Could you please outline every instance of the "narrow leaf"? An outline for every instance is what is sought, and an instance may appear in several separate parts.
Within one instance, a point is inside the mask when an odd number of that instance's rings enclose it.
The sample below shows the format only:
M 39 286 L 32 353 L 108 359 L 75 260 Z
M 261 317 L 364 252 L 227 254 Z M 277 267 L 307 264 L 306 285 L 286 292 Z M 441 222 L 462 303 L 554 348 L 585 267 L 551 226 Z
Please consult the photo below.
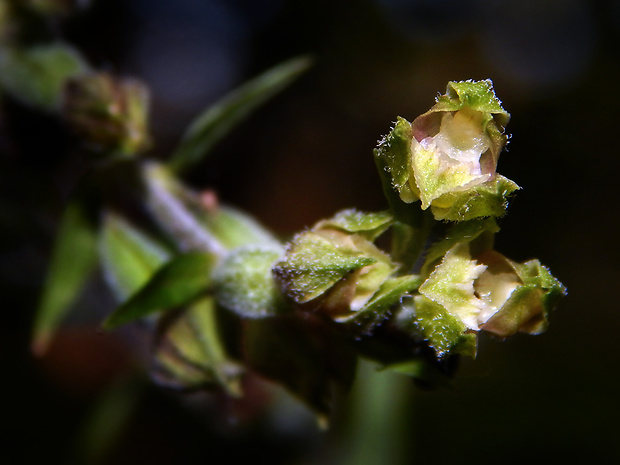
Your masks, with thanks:
M 111 329 L 151 314 L 187 304 L 193 300 L 208 289 L 211 283 L 211 274 L 215 259 L 211 254 L 200 252 L 190 252 L 176 257 L 158 270 L 146 284 L 115 311 L 104 323 L 104 329 Z
M 269 70 L 243 85 L 222 99 L 203 113 L 191 124 L 169 162 L 170 167 L 175 171 L 179 172 L 200 161 L 214 145 L 227 135 L 232 129 L 253 111 L 283 89 L 309 68 L 311 61 L 308 57 L 297 57 L 281 64 Z
M 48 273 L 34 323 L 32 349 L 34 353 L 40 355 L 45 352 L 55 331 L 79 294 L 87 280 L 96 262 L 96 230 L 93 220 L 89 217 L 86 203 L 79 201 L 74 201 L 67 206 L 63 215 L 55 241 Z
M 144 285 L 158 268 L 169 259 L 170 254 L 163 246 L 115 213 L 109 212 L 104 216 L 102 232 L 99 243 L 99 247 L 105 278 L 120 302 L 124 301 Z

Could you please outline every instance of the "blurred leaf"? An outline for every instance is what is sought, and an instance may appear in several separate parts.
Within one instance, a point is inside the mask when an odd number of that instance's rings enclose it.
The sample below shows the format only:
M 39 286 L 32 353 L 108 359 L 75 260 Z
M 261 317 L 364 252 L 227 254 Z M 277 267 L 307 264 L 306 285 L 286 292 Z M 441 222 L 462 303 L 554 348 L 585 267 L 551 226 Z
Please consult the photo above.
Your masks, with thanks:
M 209 151 L 212 147 L 230 132 L 233 128 L 253 111 L 292 82 L 301 74 L 307 70 L 311 64 L 311 60 L 307 57 L 297 57 L 276 66 L 243 85 L 206 110 L 191 124 L 169 162 L 169 166 L 175 171 L 179 172 L 200 161 Z
M 107 463 L 106 459 L 123 433 L 139 402 L 144 385 L 143 379 L 133 375 L 125 375 L 116 381 L 104 391 L 97 401 L 85 424 L 80 428 L 77 447 L 79 463 L 95 464 L 100 463 Z
M 96 261 L 96 227 L 88 213 L 90 208 L 85 202 L 74 200 L 67 207 L 62 217 L 56 238 L 42 295 L 35 317 L 34 323 L 32 347 L 33 352 L 40 355 L 45 352 L 55 331 L 67 313 L 88 279 Z
M 319 421 L 326 421 L 333 404 L 336 387 L 349 388 L 354 378 L 357 357 L 344 337 L 332 324 L 309 314 L 288 314 L 283 316 L 261 319 L 246 320 L 245 347 L 247 364 L 262 375 L 280 384 L 318 414 Z
M 281 311 L 285 305 L 283 297 L 272 273 L 272 267 L 282 254 L 282 248 L 268 248 L 261 246 L 245 246 L 232 251 L 218 267 L 214 276 L 215 284 L 215 291 L 218 302 L 226 308 L 245 318 L 261 318 L 275 315 Z
M 170 253 L 159 243 L 145 234 L 120 216 L 112 212 L 107 212 L 104 217 L 102 232 L 99 243 L 99 247 L 102 264 L 106 280 L 121 303 L 144 285 L 158 268 L 169 259 Z
M 208 212 L 204 211 L 200 216 L 201 221 L 205 226 L 226 248 L 231 249 L 247 245 L 263 245 L 269 247 L 279 247 L 280 243 L 271 232 L 266 229 L 252 217 L 232 207 L 225 205 L 220 205 L 212 212 Z
M 54 44 L 21 49 L 6 49 L 0 50 L 0 83 L 4 89 L 17 99 L 27 104 L 49 111 L 58 111 L 65 84 L 69 78 L 88 72 L 88 65 L 77 51 L 65 44 L 58 43 Z
M 170 309 L 187 304 L 204 292 L 211 286 L 211 275 L 215 260 L 214 256 L 208 253 L 200 252 L 190 252 L 176 257 L 159 269 L 148 282 L 110 315 L 104 323 L 104 329 L 111 329 L 156 312 Z
M 184 251 L 191 250 L 207 251 L 222 256 L 226 253 L 226 249 L 221 243 L 200 221 L 200 215 L 206 214 L 204 205 L 202 205 L 198 194 L 183 186 L 167 168 L 159 164 L 151 162 L 140 165 L 145 192 L 145 202 L 158 226 L 166 233 L 179 249 Z

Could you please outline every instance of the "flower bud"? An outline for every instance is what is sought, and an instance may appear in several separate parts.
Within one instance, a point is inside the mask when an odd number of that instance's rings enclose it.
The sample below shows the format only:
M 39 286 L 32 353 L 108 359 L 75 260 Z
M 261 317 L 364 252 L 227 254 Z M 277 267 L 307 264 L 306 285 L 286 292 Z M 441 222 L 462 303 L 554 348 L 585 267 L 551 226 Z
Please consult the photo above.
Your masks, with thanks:
M 508 140 L 503 130 L 509 119 L 509 115 L 502 107 L 493 90 L 491 80 L 482 81 L 450 82 L 445 95 L 439 97 L 436 104 L 427 112 L 415 119 L 411 125 L 400 117 L 392 132 L 381 142 L 376 152 L 378 165 L 390 174 L 390 188 L 397 191 L 400 201 L 410 203 L 420 200 L 422 210 L 430 208 L 436 219 L 456 221 L 468 220 L 488 216 L 501 216 L 505 212 L 507 196 L 519 187 L 515 183 L 495 173 L 499 155 Z
M 69 125 L 89 142 L 104 151 L 119 151 L 126 154 L 134 154 L 149 149 L 150 141 L 147 130 L 148 90 L 143 84 L 135 80 L 115 78 L 108 74 L 100 73 L 77 77 L 68 81 L 65 90 L 62 113 Z
M 473 258 L 469 242 L 465 241 L 457 244 L 449 250 L 427 279 L 419 288 L 420 295 L 415 297 L 415 323 L 440 356 L 452 351 L 462 340 L 464 334 L 484 330 L 504 338 L 519 332 L 538 334 L 546 329 L 548 312 L 554 308 L 559 298 L 566 293 L 564 286 L 556 279 L 536 259 L 519 265 L 493 250 L 485 250 Z M 465 353 L 473 356 L 476 350 L 469 344 Z M 439 320 L 443 320 L 441 332 L 433 328 Z
M 310 230 L 299 234 L 289 243 L 284 258 L 276 264 L 273 270 L 280 282 L 285 293 L 298 304 L 316 303 L 316 310 L 327 313 L 341 321 L 356 315 L 394 272 L 397 268 L 388 255 L 376 247 L 372 241 L 391 223 L 391 216 L 385 213 L 371 214 L 364 214 L 351 210 L 337 214 L 333 219 L 320 221 Z

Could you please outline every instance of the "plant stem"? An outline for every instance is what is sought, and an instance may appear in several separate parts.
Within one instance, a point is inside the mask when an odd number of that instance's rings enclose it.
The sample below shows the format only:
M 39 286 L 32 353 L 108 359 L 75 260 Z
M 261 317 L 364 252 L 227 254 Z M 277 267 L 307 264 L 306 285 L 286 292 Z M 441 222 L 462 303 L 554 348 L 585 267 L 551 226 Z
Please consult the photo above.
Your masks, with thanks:
M 412 401 L 410 380 L 405 377 L 389 371 L 377 371 L 376 364 L 360 359 L 358 370 L 358 378 L 351 394 L 350 414 L 348 434 L 342 453 L 343 457 L 338 465 L 397 465 L 408 463 L 407 459 L 410 454 L 407 446 L 411 441 L 406 435 L 411 434 Z

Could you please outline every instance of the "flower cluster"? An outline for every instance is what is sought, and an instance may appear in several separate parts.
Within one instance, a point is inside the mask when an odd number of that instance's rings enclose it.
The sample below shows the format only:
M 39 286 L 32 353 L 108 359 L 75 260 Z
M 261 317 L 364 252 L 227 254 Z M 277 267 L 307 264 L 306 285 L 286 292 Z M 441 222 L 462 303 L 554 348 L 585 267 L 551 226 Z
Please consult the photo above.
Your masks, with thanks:
M 520 187 L 496 172 L 499 155 L 508 140 L 505 129 L 509 116 L 495 95 L 491 81 L 451 82 L 432 108 L 411 123 L 401 117 L 374 152 L 391 210 L 381 214 L 382 222 L 377 222 L 377 214 L 345 211 L 296 236 L 289 244 L 286 254 L 274 269 L 285 293 L 303 308 L 329 315 L 337 322 L 369 321 L 378 326 L 390 326 L 433 349 L 439 359 L 456 354 L 476 355 L 477 332 L 483 330 L 503 338 L 521 332 L 536 334 L 546 330 L 548 314 L 566 290 L 537 259 L 518 264 L 492 249 L 493 235 L 499 231 L 495 218 L 505 215 L 509 196 Z M 391 241 L 392 255 L 378 249 L 374 240 L 389 229 L 393 231 Z

